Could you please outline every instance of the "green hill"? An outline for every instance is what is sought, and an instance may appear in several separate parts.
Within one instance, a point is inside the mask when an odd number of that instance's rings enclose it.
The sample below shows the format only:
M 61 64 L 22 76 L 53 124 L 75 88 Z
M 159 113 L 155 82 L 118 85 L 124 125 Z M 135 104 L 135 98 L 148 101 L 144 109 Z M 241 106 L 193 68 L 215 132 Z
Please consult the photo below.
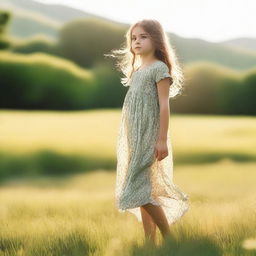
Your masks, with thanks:
M 1 8 L 12 10 L 13 14 L 13 19 L 10 26 L 10 35 L 23 38 L 37 34 L 44 34 L 52 38 L 57 39 L 58 37 L 58 30 L 64 25 L 79 18 L 90 18 L 95 17 L 100 20 L 108 21 L 110 25 L 115 23 L 116 25 L 120 26 L 120 40 L 123 39 L 123 34 L 130 24 L 119 23 L 114 21 L 67 6 L 55 4 L 53 5 L 43 3 L 32 0 L 1 0 L 0 7 Z M 232 40 L 224 42 L 216 43 L 209 42 L 198 38 L 183 38 L 173 33 L 169 33 L 172 42 L 177 51 L 180 60 L 184 63 L 189 63 L 195 61 L 208 61 L 227 66 L 228 67 L 238 69 L 247 69 L 255 67 L 256 59 L 256 53 L 254 43 L 256 39 L 236 40 Z
M 234 39 L 221 42 L 226 45 L 231 46 L 238 48 L 243 49 L 250 51 L 256 51 L 256 38 L 236 38 Z
M 175 46 L 180 57 L 181 61 L 187 63 L 200 60 L 208 61 L 227 66 L 232 68 L 239 69 L 245 69 L 250 68 L 256 66 L 256 51 L 251 51 L 236 47 L 229 46 L 222 43 L 214 43 L 206 41 L 201 39 L 193 38 L 189 39 L 185 39 L 174 34 L 170 34 L 171 41 Z

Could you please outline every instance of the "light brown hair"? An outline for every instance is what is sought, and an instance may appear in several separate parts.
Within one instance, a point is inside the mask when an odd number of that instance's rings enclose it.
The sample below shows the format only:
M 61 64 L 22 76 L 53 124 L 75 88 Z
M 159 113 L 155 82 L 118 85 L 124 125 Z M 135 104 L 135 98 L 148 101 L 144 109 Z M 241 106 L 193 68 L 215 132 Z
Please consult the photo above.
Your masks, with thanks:
M 156 20 L 152 19 L 144 19 L 137 22 L 130 26 L 125 35 L 126 41 L 124 44 L 124 46 L 119 49 L 110 51 L 113 54 L 105 54 L 105 56 L 109 56 L 113 57 L 118 58 L 116 65 L 117 69 L 121 71 L 125 76 L 124 78 L 121 78 L 121 83 L 125 86 L 127 86 L 132 74 L 140 64 L 140 59 L 133 51 L 131 46 L 132 34 L 133 29 L 137 26 L 139 26 L 150 35 L 150 37 L 155 48 L 155 57 L 159 60 L 163 61 L 169 68 L 169 72 L 172 77 L 172 82 L 170 88 L 169 97 L 174 97 L 181 93 L 182 87 L 184 80 L 183 72 L 178 61 L 174 48 L 171 45 L 168 39 L 167 35 L 163 29 L 162 25 Z

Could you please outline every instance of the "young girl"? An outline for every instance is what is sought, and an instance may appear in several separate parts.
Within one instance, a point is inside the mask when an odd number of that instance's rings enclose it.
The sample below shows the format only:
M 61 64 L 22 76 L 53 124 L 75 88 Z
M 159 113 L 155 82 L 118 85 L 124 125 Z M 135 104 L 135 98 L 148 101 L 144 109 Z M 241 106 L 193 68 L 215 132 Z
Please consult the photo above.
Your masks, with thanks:
M 142 20 L 131 26 L 126 34 L 127 46 L 121 50 L 114 50 L 112 56 L 117 57 L 114 53 L 122 54 L 121 60 L 117 64 L 126 77 L 122 79 L 122 84 L 129 87 L 124 100 L 120 125 L 117 141 L 117 160 L 116 187 L 115 192 L 117 209 L 121 212 L 129 211 L 134 214 L 143 225 L 146 241 L 156 243 L 156 226 L 158 227 L 165 241 L 170 235 L 169 224 L 176 222 L 189 209 L 189 196 L 173 183 L 173 165 L 172 150 L 168 131 L 169 119 L 169 98 L 176 96 L 182 90 L 183 75 L 173 50 L 169 44 L 168 39 L 160 23 L 155 20 Z

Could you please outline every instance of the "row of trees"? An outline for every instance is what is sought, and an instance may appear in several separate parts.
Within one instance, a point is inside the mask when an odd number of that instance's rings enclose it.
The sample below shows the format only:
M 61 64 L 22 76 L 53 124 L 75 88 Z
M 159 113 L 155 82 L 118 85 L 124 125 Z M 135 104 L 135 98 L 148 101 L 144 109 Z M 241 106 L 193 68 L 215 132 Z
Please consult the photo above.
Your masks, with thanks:
M 19 55 L 6 52 L 0 53 L 0 71 L 1 83 L 0 108 L 25 109 L 45 109 L 64 110 L 85 109 L 105 107 L 115 107 L 121 104 L 121 95 L 125 94 L 125 89 L 118 85 L 119 79 L 117 73 L 112 71 L 111 66 L 104 63 L 98 63 L 93 69 L 89 70 L 83 69 L 69 61 L 59 58 L 40 53 L 28 55 Z
M 45 109 L 65 110 L 74 109 L 108 108 L 121 107 L 127 88 L 123 87 L 120 81 L 121 74 L 113 70 L 113 63 L 99 63 L 89 70 L 83 69 L 72 63 L 59 58 L 43 54 L 20 55 L 3 52 L 0 55 L 0 69 L 1 83 L 0 108 Z M 256 103 L 255 99 L 256 91 L 256 69 L 241 73 L 235 72 L 219 66 L 204 62 L 205 63 L 195 63 L 185 68 L 185 76 L 186 80 L 183 93 L 170 101 L 172 112 L 183 113 L 233 114 L 241 114 L 256 115 Z
M 171 101 L 172 110 L 175 112 L 184 113 L 223 114 L 231 114 L 256 115 L 256 103 L 255 99 L 256 91 L 256 68 L 245 71 L 237 71 L 229 69 L 223 66 L 219 66 L 211 63 L 200 62 L 198 63 L 194 63 L 186 67 L 185 71 L 187 82 L 186 81 L 183 94 L 175 100 Z
M 120 45 L 120 26 L 109 28 L 109 24 L 101 23 L 95 19 L 90 20 L 78 20 L 64 26 L 60 33 L 60 37 L 58 43 L 40 39 L 23 44 L 1 44 L 4 51 L 0 52 L 0 69 L 1 83 L 0 108 L 45 109 L 53 109 L 58 110 L 120 107 L 127 89 L 122 86 L 120 82 L 121 73 L 114 70 L 114 61 L 103 59 L 103 54 Z M 235 114 L 241 114 L 256 115 L 256 102 L 254 98 L 256 91 L 256 70 L 250 70 L 246 72 L 240 72 L 228 69 L 222 66 L 201 62 L 185 66 L 185 75 L 186 81 L 183 94 L 175 99 L 170 100 L 172 112 L 181 113 Z M 10 18 L 9 13 L 0 13 L 0 41 L 8 42 L 5 32 Z M 97 44 L 103 37 L 104 44 Z M 45 52 L 39 54 L 34 52 Z
M 3 45 L 2 49 L 8 50 L 15 53 L 28 54 L 40 52 L 60 57 L 71 61 L 84 68 L 92 68 L 99 62 L 104 61 L 103 57 L 105 53 L 109 52 L 111 49 L 119 47 L 123 40 L 121 36 L 125 32 L 124 28 L 118 25 L 112 25 L 108 22 L 99 20 L 95 18 L 89 18 L 85 19 L 79 19 L 66 24 L 59 31 L 59 36 L 57 41 L 53 41 L 46 36 L 40 35 L 25 40 L 17 41 L 7 40 L 5 37 L 5 42 L 8 41 L 8 44 Z M 1 13 L 6 16 L 6 23 L 2 25 L 5 27 L 4 31 L 7 31 L 6 26 L 11 15 L 7 13 Z

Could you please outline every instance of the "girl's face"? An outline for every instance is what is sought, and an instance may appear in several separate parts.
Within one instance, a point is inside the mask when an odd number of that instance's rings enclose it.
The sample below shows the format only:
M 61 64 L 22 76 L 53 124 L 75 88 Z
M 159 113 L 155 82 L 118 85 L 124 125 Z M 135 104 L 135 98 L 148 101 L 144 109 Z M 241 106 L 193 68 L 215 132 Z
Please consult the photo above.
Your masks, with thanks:
M 142 27 L 138 26 L 137 26 L 132 30 L 131 45 L 132 49 L 135 54 L 143 55 L 147 55 L 152 53 L 155 50 L 152 43 L 150 35 L 146 32 L 144 31 Z

